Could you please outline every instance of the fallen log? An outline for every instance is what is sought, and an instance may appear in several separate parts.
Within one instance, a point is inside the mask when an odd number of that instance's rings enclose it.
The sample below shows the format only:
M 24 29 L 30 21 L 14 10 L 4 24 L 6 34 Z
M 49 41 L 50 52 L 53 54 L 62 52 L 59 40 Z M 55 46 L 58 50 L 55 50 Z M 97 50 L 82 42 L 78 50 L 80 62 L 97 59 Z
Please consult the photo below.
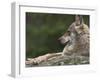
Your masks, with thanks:
M 88 56 L 81 56 L 81 55 L 70 55 L 70 56 L 54 55 L 54 54 L 48 54 L 48 56 L 49 58 L 43 58 L 43 57 L 46 57 L 47 56 L 47 54 L 45 55 L 37 57 L 38 58 L 32 59 L 28 61 L 28 64 L 26 64 L 26 67 L 30 67 L 31 66 L 31 67 L 34 67 L 34 66 L 59 66 L 59 65 L 78 65 L 78 64 L 89 64 L 89 57 Z M 39 60 L 40 58 L 43 58 L 44 60 L 41 60 L 39 62 L 36 62 L 36 59 Z M 45 59 L 47 59 L 45 60 Z M 50 57 L 49 56 L 50 56 Z

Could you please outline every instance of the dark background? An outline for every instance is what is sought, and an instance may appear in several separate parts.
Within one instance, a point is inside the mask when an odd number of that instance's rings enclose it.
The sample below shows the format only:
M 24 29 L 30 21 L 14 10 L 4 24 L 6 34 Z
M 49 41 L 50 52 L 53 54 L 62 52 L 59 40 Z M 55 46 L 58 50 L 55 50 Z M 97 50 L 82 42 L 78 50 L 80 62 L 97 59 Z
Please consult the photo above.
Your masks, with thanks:
M 58 38 L 62 36 L 67 30 L 67 28 L 72 24 L 70 23 L 74 22 L 74 19 L 75 15 L 63 14 L 56 14 L 40 13 L 35 13 L 27 12 L 26 15 L 26 58 L 29 57 L 27 58 L 35 57 L 49 53 L 60 52 L 62 51 L 65 45 L 62 45 L 58 40 Z M 89 15 L 83 15 L 84 22 L 88 25 L 89 25 Z

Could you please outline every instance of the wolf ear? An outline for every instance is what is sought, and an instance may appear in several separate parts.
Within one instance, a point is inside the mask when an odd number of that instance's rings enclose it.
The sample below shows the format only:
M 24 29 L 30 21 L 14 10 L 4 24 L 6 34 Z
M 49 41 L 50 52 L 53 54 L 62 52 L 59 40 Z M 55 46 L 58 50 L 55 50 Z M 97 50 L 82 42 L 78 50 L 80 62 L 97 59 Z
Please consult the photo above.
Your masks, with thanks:
M 83 16 L 81 15 L 75 15 L 75 20 L 77 26 L 77 24 L 80 25 L 84 23 Z
M 80 24 L 83 24 L 83 17 L 84 16 L 80 15 Z
M 83 21 L 83 16 L 80 16 L 80 28 L 83 29 L 84 19 Z

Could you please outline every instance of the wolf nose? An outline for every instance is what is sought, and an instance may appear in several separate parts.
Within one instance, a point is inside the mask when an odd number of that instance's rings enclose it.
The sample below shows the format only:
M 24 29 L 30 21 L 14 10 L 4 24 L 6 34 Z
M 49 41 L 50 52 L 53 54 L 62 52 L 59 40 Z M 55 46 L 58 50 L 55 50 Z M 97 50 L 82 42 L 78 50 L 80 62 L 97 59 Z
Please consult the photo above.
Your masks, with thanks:
M 60 38 L 57 39 L 60 40 L 61 40 L 61 36 Z

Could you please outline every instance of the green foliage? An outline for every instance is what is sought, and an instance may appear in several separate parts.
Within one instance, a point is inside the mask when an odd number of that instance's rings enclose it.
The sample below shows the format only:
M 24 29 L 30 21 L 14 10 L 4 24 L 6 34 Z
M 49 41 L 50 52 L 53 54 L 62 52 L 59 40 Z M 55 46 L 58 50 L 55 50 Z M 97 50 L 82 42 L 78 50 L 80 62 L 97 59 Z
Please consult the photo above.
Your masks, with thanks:
M 62 51 L 64 47 L 65 46 L 61 44 L 58 40 L 58 38 L 64 34 L 67 30 L 67 29 L 72 22 L 74 21 L 74 17 L 75 15 L 60 14 L 56 14 L 40 13 L 33 13 L 27 12 L 26 15 L 26 57 L 36 57 L 44 54 L 58 52 Z M 83 16 L 85 23 L 89 25 L 89 16 Z

